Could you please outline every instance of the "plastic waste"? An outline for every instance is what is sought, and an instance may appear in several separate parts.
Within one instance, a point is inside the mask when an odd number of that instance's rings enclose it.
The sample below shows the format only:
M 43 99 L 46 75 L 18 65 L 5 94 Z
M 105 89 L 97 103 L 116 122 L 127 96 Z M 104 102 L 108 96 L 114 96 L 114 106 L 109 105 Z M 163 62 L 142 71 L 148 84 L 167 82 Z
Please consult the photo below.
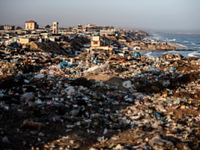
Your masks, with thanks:
M 149 146 L 150 144 L 153 148 L 156 144 L 162 145 L 163 145 L 163 146 L 167 144 L 172 145 L 173 145 L 173 143 L 169 141 L 163 139 L 158 135 L 156 135 L 156 136 L 152 138 L 149 142 Z
M 35 99 L 35 98 L 34 94 L 30 92 L 31 93 L 26 93 L 22 95 L 21 100 L 24 101 L 29 102 L 30 101 L 34 101 Z
M 134 58 L 140 58 L 141 56 L 141 54 L 140 53 L 135 51 L 133 55 Z
M 63 60 L 60 64 L 61 68 L 66 69 L 70 68 L 71 66 L 69 63 Z
M 131 81 L 129 79 L 128 81 L 125 81 L 121 84 L 126 88 L 131 88 L 132 86 Z
M 155 112 L 153 114 L 156 118 L 161 120 L 165 122 L 166 122 L 166 120 L 162 118 L 160 114 Z

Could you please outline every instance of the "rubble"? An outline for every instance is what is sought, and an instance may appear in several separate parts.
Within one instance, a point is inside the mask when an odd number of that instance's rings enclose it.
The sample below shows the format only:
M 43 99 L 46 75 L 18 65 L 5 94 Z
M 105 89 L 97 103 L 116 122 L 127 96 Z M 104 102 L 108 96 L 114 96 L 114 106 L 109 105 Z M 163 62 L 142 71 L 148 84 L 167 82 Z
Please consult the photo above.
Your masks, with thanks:
M 0 60 L 1 65 L 0 98 L 0 118 L 1 124 L 0 141 L 1 149 L 99 149 L 140 149 L 198 149 L 200 142 L 200 128 L 199 124 L 200 120 L 200 96 L 199 92 L 200 82 L 199 59 L 187 59 L 180 55 L 167 54 L 154 58 L 147 58 L 138 55 L 132 58 L 120 57 L 116 58 L 111 55 L 108 58 L 96 57 L 92 54 L 87 53 L 83 53 L 76 57 L 72 58 L 68 58 L 63 55 L 55 54 L 44 52 L 34 52 L 26 51 L 20 54 L 12 54 L 12 51 L 7 51 L 8 54 Z

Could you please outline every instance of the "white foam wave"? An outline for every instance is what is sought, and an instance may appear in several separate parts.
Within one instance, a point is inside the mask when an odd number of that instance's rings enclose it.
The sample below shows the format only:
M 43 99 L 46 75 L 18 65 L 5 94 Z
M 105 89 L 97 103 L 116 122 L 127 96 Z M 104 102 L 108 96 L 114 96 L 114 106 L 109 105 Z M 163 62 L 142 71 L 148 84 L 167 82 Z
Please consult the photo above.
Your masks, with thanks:
M 196 50 L 195 52 L 192 52 L 187 55 L 190 57 L 200 57 L 200 52 L 199 54 Z
M 190 41 L 183 41 L 184 43 L 188 43 Z
M 177 54 L 178 52 L 179 51 L 171 50 L 173 51 L 169 51 L 162 53 L 164 54 L 168 54 L 172 53 L 173 54 Z
M 171 41 L 176 41 L 176 39 L 169 39 L 168 41 L 173 42 Z
M 194 43 L 192 43 L 192 45 L 197 45 Z
M 150 54 L 152 54 L 152 52 L 149 52 L 145 54 L 144 53 L 145 57 L 149 58 L 150 57 L 154 57 Z
M 176 45 L 181 46 L 185 48 L 187 47 L 187 46 L 180 44 L 176 43 Z
M 161 40 L 163 38 L 161 36 L 157 34 L 153 34 L 152 38 L 155 40 Z

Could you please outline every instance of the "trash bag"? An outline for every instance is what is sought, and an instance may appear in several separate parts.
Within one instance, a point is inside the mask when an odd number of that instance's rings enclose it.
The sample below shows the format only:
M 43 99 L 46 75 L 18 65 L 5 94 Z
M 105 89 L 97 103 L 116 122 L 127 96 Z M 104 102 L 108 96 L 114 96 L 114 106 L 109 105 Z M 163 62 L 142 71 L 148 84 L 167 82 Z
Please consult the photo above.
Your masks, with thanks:
M 35 97 L 33 93 L 29 92 L 24 94 L 23 94 L 21 98 L 22 101 L 28 101 L 26 102 L 33 101 L 35 100 Z
M 17 42 L 12 42 L 14 43 L 10 44 L 17 48 L 19 48 L 19 46 Z
M 131 88 L 132 86 L 131 81 L 129 79 L 128 81 L 124 81 L 123 84 L 124 87 L 127 88 Z
M 156 118 L 162 120 L 160 121 L 166 122 L 166 120 L 162 118 L 160 114 L 155 112 L 153 114 Z
M 133 57 L 136 58 L 140 58 L 141 56 L 142 55 L 138 52 L 134 52 Z
M 175 67 L 171 67 L 170 70 L 172 71 L 176 71 L 176 68 Z
M 71 65 L 67 62 L 63 60 L 60 64 L 61 68 L 63 69 L 67 69 L 71 67 Z

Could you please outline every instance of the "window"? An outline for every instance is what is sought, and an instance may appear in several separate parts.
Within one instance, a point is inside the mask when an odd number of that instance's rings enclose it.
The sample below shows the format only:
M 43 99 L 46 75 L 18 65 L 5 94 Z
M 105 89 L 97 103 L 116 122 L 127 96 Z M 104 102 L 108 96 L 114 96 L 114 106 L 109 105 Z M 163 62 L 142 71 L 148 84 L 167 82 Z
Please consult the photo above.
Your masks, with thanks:
M 94 41 L 93 44 L 98 44 L 98 42 Z

